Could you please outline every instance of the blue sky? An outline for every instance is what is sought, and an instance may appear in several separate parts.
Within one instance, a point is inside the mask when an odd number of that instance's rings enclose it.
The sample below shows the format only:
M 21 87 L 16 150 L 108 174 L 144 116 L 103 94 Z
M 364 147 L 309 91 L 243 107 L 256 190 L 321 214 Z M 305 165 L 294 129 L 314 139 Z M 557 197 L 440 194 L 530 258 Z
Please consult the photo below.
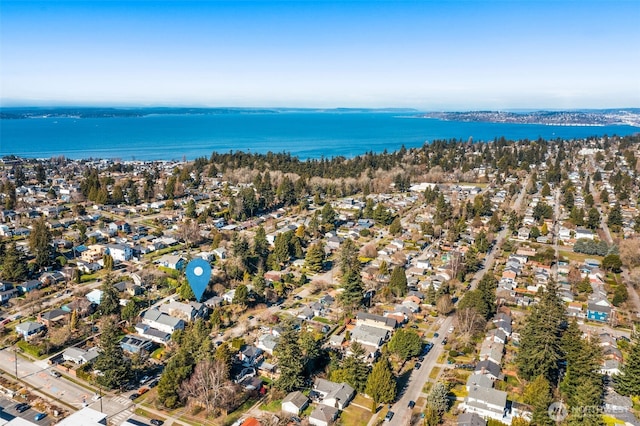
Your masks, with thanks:
M 190 1 L 58 1 L 0 0 L 0 105 L 150 105 L 347 107 L 411 107 L 427 110 L 505 109 L 516 108 L 595 108 L 640 106 L 640 0 L 467 1 L 449 0 L 399 1 Z

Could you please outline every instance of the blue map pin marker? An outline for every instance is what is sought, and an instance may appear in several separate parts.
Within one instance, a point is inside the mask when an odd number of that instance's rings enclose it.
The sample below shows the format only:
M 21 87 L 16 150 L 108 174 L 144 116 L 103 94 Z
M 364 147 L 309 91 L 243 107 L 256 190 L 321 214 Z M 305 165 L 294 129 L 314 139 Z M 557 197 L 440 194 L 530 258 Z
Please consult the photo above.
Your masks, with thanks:
M 189 262 L 186 267 L 186 276 L 192 290 L 199 303 L 209 282 L 212 270 L 210 264 L 205 260 L 197 257 Z

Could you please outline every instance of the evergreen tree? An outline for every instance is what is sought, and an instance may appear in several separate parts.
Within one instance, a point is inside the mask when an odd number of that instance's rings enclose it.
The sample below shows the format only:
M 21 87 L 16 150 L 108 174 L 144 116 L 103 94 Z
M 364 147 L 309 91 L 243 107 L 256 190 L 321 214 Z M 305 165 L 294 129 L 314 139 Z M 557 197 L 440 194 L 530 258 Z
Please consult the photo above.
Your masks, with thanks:
M 533 409 L 532 420 L 532 424 L 544 426 L 551 426 L 556 423 L 550 418 L 548 411 L 550 405 L 553 401 L 553 397 L 551 393 L 551 387 L 549 382 L 543 375 L 539 375 L 531 382 L 526 386 L 523 395 L 523 399 L 525 403 L 531 405 Z
M 484 230 L 481 230 L 476 237 L 474 243 L 474 245 L 478 252 L 482 253 L 486 253 L 488 251 L 489 247 L 489 242 L 486 234 Z
M 569 406 L 599 406 L 602 401 L 602 377 L 600 373 L 602 354 L 598 339 L 592 339 L 586 340 L 581 338 L 582 333 L 574 319 L 566 329 L 562 337 L 561 344 L 566 359 L 566 370 L 560 385 L 560 389 Z M 590 401 L 585 400 L 584 396 L 579 395 L 580 390 L 590 389 Z
M 119 314 L 120 312 L 120 308 L 119 297 L 117 289 L 113 286 L 113 280 L 112 276 L 108 275 L 104 280 L 102 284 L 100 289 L 102 292 L 100 303 L 98 309 L 101 315 L 106 316 L 106 315 Z
M 482 278 L 478 284 L 478 289 L 481 294 L 483 305 L 482 310 L 479 310 L 480 313 L 484 313 L 485 319 L 489 319 L 496 311 L 496 303 L 495 305 L 496 295 L 497 281 L 493 275 L 487 272 Z
M 344 291 L 340 294 L 339 299 L 341 303 L 347 311 L 353 311 L 362 305 L 364 288 L 359 271 L 348 270 L 346 274 L 343 275 L 341 280 Z
M 432 283 L 431 282 L 427 290 L 426 299 L 427 303 L 431 305 L 435 305 L 437 300 L 437 294 L 435 289 Z
M 588 228 L 593 230 L 597 229 L 600 225 L 600 219 L 601 221 L 600 215 L 598 211 L 595 207 L 591 207 L 588 212 L 587 226 Z
M 374 413 L 379 403 L 392 403 L 395 399 L 397 390 L 396 387 L 396 380 L 391 370 L 391 366 L 387 358 L 383 357 L 373 366 L 371 374 L 369 375 L 365 389 L 365 393 L 373 400 L 372 411 Z
M 27 276 L 26 262 L 21 252 L 17 248 L 15 242 L 11 242 L 6 249 L 2 263 L 2 278 L 8 281 L 17 282 L 25 280 Z
M 324 249 L 321 243 L 318 242 L 311 245 L 307 251 L 305 258 L 305 264 L 308 269 L 313 272 L 319 272 L 322 270 L 324 261 Z
M 391 223 L 389 227 L 389 233 L 394 236 L 400 234 L 404 231 L 403 230 L 400 219 L 399 217 L 396 217 Z
M 399 359 L 407 361 L 410 358 L 416 356 L 421 352 L 422 346 L 422 342 L 420 337 L 414 330 L 398 329 L 393 335 L 388 344 L 388 350 L 397 355 Z
M 550 383 L 556 383 L 558 378 L 559 364 L 562 358 L 562 351 L 560 342 L 564 317 L 564 305 L 557 294 L 555 284 L 551 282 L 538 304 L 533 307 L 531 312 L 527 318 L 521 333 L 520 346 L 516 362 L 522 378 L 530 380 L 542 374 Z
M 101 385 L 111 389 L 122 388 L 131 377 L 130 361 L 125 357 L 122 347 L 120 345 L 120 331 L 117 325 L 112 321 L 107 321 L 102 328 L 102 333 L 100 339 L 101 352 L 94 362 L 94 369 L 102 372 L 97 376 L 97 380 Z
M 358 258 L 358 250 L 353 240 L 348 238 L 343 241 L 340 250 L 338 260 L 340 271 L 343 275 L 350 271 L 360 273 L 360 262 Z
M 35 222 L 29 237 L 29 246 L 31 251 L 35 257 L 34 261 L 36 265 L 40 269 L 51 264 L 52 262 L 54 251 L 52 244 L 52 236 L 43 217 Z
M 247 304 L 249 295 L 248 289 L 246 285 L 242 284 L 240 284 L 235 290 L 235 291 L 232 303 L 237 304 L 244 306 Z
M 404 267 L 398 266 L 393 269 L 390 280 L 389 285 L 390 288 L 396 297 L 403 297 L 407 294 L 408 288 L 406 273 Z
M 304 369 L 305 371 L 304 359 L 301 347 L 299 343 L 299 333 L 294 327 L 292 322 L 284 324 L 284 330 L 280 336 L 278 344 L 274 350 L 274 354 L 277 358 L 280 371 L 280 376 L 273 385 L 277 388 L 284 392 L 289 392 L 303 388 L 304 383 Z
M 352 342 L 350 346 L 351 355 L 345 357 L 340 368 L 331 372 L 331 380 L 338 383 L 345 382 L 352 386 L 357 392 L 364 392 L 369 372 L 369 367 L 363 360 L 365 352 L 361 344 L 357 342 Z
M 448 394 L 449 392 L 446 385 L 441 382 L 437 382 L 432 388 L 427 396 L 426 401 L 426 408 L 437 413 L 440 418 L 448 410 L 449 406 L 449 399 Z
M 329 229 L 333 229 L 333 227 L 337 218 L 337 214 L 328 201 L 324 205 L 321 211 L 322 219 L 322 223 L 329 226 Z
M 264 267 L 266 261 L 269 254 L 269 245 L 268 241 L 266 237 L 266 231 L 262 225 L 257 228 L 254 238 L 253 245 L 253 255 L 256 259 L 255 265 L 259 268 L 260 267 Z
M 612 230 L 617 232 L 622 227 L 623 223 L 623 218 L 620 204 L 616 203 L 612 209 L 610 210 L 609 215 L 607 220 L 607 224 Z
M 632 344 L 630 348 L 628 357 L 621 368 L 621 373 L 615 377 L 615 390 L 622 395 L 629 396 L 640 396 L 640 339 L 638 335 L 634 335 Z

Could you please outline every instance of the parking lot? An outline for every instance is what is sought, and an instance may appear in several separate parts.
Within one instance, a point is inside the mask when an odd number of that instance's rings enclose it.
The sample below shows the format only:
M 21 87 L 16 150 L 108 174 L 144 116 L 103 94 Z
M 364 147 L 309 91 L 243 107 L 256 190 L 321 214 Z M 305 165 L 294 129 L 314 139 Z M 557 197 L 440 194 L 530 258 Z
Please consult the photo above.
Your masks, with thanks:
M 55 419 L 48 415 L 42 419 L 37 421 L 35 419 L 36 415 L 41 412 L 31 407 L 21 412 L 15 409 L 19 404 L 23 404 L 25 403 L 10 399 L 4 396 L 0 396 L 0 410 L 1 408 L 0 418 L 4 420 L 9 420 L 15 417 L 19 417 L 39 425 L 48 426 L 53 424 Z

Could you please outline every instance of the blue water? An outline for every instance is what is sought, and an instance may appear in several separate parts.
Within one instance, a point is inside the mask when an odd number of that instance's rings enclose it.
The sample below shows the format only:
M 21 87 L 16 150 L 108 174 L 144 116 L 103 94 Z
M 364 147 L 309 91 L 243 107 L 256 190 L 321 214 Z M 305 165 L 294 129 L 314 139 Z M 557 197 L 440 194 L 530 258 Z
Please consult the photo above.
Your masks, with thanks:
M 0 155 L 14 154 L 25 157 L 44 158 L 63 155 L 69 158 L 109 158 L 125 160 L 153 160 L 192 159 L 203 156 L 208 157 L 213 151 L 288 152 L 303 159 L 339 156 L 352 157 L 369 151 L 380 152 L 384 150 L 394 151 L 402 146 L 417 147 L 434 140 L 455 138 L 464 140 L 489 141 L 502 136 L 512 140 L 529 139 L 580 138 L 597 135 L 626 135 L 639 132 L 639 128 L 628 126 L 584 127 L 489 123 L 448 122 L 392 113 L 350 112 L 282 112 L 254 114 L 166 115 L 125 118 L 42 118 L 0 120 Z

